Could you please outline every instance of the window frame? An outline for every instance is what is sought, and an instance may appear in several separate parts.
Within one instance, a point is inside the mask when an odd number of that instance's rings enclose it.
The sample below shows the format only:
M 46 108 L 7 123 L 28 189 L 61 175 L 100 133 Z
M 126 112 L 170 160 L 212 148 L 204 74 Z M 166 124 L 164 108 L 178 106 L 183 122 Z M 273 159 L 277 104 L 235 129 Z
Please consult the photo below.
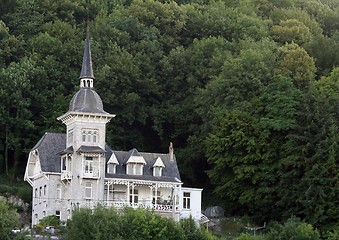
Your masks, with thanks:
M 183 209 L 191 209 L 191 192 L 183 192 Z
M 92 199 L 93 190 L 92 187 L 93 187 L 91 182 L 86 182 L 85 185 L 85 193 L 84 195 L 85 199 Z
M 112 163 L 107 163 L 107 173 L 111 174 L 115 174 L 116 172 L 116 165 L 118 164 Z

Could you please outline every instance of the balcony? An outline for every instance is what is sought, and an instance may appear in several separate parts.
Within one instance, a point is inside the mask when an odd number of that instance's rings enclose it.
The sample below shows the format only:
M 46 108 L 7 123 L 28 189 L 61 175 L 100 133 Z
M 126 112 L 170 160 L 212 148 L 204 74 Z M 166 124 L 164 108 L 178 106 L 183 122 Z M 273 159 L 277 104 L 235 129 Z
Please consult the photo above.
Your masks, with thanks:
M 167 204 L 154 204 L 150 202 L 152 201 L 143 201 L 136 203 L 132 203 L 121 201 L 105 201 L 104 204 L 105 206 L 112 207 L 119 209 L 126 207 L 137 208 L 146 208 L 151 209 L 157 212 L 169 212 L 167 213 L 173 212 L 173 205 Z M 176 206 L 175 208 L 177 212 L 178 211 L 178 207 Z
M 72 173 L 67 171 L 63 171 L 61 174 L 61 181 L 65 181 L 63 180 L 70 181 L 72 178 Z

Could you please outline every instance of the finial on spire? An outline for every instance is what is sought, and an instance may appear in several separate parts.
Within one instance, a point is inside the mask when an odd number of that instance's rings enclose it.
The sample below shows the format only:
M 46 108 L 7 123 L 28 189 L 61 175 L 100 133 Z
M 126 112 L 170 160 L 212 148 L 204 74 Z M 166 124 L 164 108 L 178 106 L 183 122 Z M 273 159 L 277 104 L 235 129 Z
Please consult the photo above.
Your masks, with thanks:
M 92 88 L 93 86 L 94 75 L 93 72 L 91 54 L 90 44 L 89 29 L 89 25 L 87 22 L 87 30 L 85 43 L 84 50 L 82 67 L 80 75 L 80 87 L 88 87 Z

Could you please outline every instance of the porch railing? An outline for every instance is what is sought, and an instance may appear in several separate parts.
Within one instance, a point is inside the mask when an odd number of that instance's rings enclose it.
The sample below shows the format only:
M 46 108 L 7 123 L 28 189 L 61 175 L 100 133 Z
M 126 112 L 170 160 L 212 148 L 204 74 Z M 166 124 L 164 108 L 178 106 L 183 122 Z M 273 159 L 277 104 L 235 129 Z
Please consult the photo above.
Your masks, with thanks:
M 137 208 L 147 208 L 152 209 L 156 211 L 163 212 L 172 212 L 173 210 L 173 205 L 167 204 L 154 204 L 149 201 L 150 202 L 145 202 L 132 203 L 120 201 L 107 201 L 106 200 L 105 205 L 109 207 L 112 206 L 116 208 L 122 208 L 126 207 Z

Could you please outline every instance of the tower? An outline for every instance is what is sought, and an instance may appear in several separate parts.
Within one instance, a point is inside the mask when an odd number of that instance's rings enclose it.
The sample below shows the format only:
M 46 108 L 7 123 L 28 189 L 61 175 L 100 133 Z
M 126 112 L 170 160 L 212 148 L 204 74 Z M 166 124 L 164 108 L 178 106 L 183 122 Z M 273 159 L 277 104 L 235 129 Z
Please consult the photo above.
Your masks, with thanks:
M 69 110 L 57 119 L 63 122 L 66 126 L 66 148 L 60 153 L 61 159 L 61 179 L 64 184 L 68 186 L 64 188 L 63 195 L 71 201 L 73 205 L 81 206 L 91 204 L 96 204 L 102 200 L 99 193 L 103 191 L 105 171 L 105 147 L 106 125 L 115 115 L 105 112 L 103 108 L 103 104 L 100 97 L 93 88 L 94 84 L 94 76 L 93 72 L 91 54 L 89 33 L 87 32 L 84 49 L 83 60 L 80 76 L 80 89 L 73 97 L 69 105 Z

